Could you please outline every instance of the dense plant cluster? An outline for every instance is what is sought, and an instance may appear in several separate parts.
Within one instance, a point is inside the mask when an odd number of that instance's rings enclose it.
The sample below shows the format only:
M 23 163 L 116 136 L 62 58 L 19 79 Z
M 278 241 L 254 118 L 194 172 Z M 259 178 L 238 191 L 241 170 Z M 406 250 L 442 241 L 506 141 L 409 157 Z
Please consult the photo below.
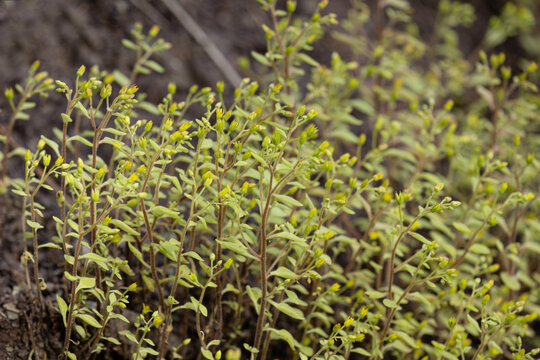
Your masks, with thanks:
M 492 20 L 482 50 L 468 59 L 460 52 L 457 28 L 474 23 L 473 7 L 456 1 L 441 0 L 430 42 L 422 40 L 405 1 L 379 2 L 375 15 L 363 1 L 355 1 L 338 31 L 335 15 L 324 13 L 327 1 L 320 2 L 309 19 L 295 19 L 295 1 L 258 0 L 271 21 L 262 27 L 268 44 L 266 53 L 252 53 L 262 73 L 243 80 L 229 98 L 223 82 L 210 89 L 193 86 L 184 100 L 177 97 L 175 84 L 170 84 L 160 104 L 149 103 L 134 84 L 136 77 L 164 69 L 150 56 L 168 48 L 155 27 L 146 32 L 138 25 L 124 45 L 138 54 L 131 75 L 80 67 L 73 86 L 56 80 L 56 89 L 67 101 L 57 140 L 42 138 L 34 151 L 9 150 L 9 131 L 5 137 L 3 179 L 24 201 L 25 251 L 21 260 L 39 309 L 47 306 L 42 296 L 54 296 L 65 327 L 65 344 L 57 353 L 73 360 L 113 354 L 141 358 L 270 359 L 455 359 L 534 358 L 540 341 L 532 328 L 540 302 L 538 267 L 540 211 L 535 195 L 539 185 L 539 97 L 534 82 L 536 63 L 524 63 L 522 69 L 508 67 L 505 56 L 490 50 L 510 35 L 528 39 L 535 23 L 530 8 L 509 2 L 501 17 Z M 34 105 L 29 97 L 52 90 L 54 82 L 34 64 L 24 85 L 5 92 L 13 111 L 9 127 Z M 63 291 L 51 294 L 40 274 L 40 253 L 45 247 L 64 254 Z M 307 54 L 326 32 L 352 49 L 349 60 L 334 52 L 328 65 L 321 64 Z M 55 190 L 59 209 L 54 219 L 56 236 L 40 243 L 44 209 L 38 201 L 44 190 Z M 25 178 L 5 179 L 7 156 L 24 156 Z M 375 16 L 375 37 L 366 35 L 367 21 Z

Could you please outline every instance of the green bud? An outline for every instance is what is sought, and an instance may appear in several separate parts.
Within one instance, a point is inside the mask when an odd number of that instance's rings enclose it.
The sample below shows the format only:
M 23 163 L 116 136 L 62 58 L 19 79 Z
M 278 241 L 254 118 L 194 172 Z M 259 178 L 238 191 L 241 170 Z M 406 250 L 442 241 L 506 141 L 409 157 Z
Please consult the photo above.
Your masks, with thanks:
M 110 96 L 112 92 L 112 87 L 110 84 L 106 84 L 108 85 L 103 86 L 100 92 L 100 96 L 102 99 Z
M 233 132 L 234 131 L 239 127 L 239 124 L 236 120 L 232 122 L 229 127 L 229 131 Z
M 7 88 L 5 91 L 5 96 L 8 101 L 11 101 L 12 100 L 14 96 L 14 92 L 12 88 Z
M 293 13 L 295 10 L 297 5 L 295 0 L 288 0 L 286 6 L 288 14 L 289 13 Z
M 91 195 L 91 197 L 92 201 L 96 203 L 100 201 L 99 200 L 100 194 L 98 190 L 92 190 Z
M 347 162 L 349 160 L 350 156 L 350 154 L 348 153 L 343 154 L 339 159 L 338 162 Z
M 236 153 L 240 153 L 241 152 L 243 147 L 243 143 L 241 142 L 235 142 L 234 145 L 234 149 Z M 232 127 L 232 124 L 231 125 Z
M 271 141 L 269 137 L 267 135 L 263 140 L 262 144 L 262 148 L 264 149 L 268 148 L 269 144 L 270 146 Z
M 298 117 L 302 116 L 304 113 L 306 108 L 305 105 L 302 105 L 297 111 L 295 116 Z
M 30 68 L 31 71 L 34 72 L 38 69 L 40 65 L 40 61 L 38 60 L 37 60 L 33 62 Z
M 299 137 L 299 141 L 300 145 L 304 144 L 306 142 L 307 138 L 307 133 L 306 131 L 302 131 Z
M 43 163 L 44 167 L 48 167 L 48 166 L 50 163 L 51 159 L 51 155 L 46 154 L 46 155 L 43 156 Z
M 308 120 L 311 120 L 318 115 L 317 111 L 313 109 L 309 111 L 307 115 Z
M 84 65 L 81 65 L 77 71 L 77 77 L 79 77 L 83 76 L 83 73 L 84 75 L 86 69 Z
M 318 131 L 317 127 L 312 124 L 307 128 L 307 137 L 312 138 L 310 137 L 316 136 Z M 309 118 L 309 113 L 308 116 Z
M 149 36 L 152 38 L 158 35 L 159 31 L 160 31 L 160 27 L 156 25 L 152 26 L 149 32 Z
M 218 81 L 216 85 L 216 89 L 219 94 L 223 93 L 224 89 L 224 82 L 222 81 Z
M 509 79 L 511 76 L 511 68 L 506 66 L 502 66 L 504 67 L 501 67 L 501 75 L 503 79 Z
M 147 122 L 145 126 L 145 132 L 149 132 L 152 129 L 153 123 L 151 120 Z
M 325 188 L 328 189 L 332 186 L 333 182 L 333 180 L 335 179 L 331 178 L 327 180 L 325 184 Z
M 485 160 L 485 156 L 484 155 L 480 155 L 477 160 L 477 165 L 480 169 L 483 165 Z
M 137 287 L 137 283 L 132 283 L 127 289 L 127 291 L 132 291 L 136 289 Z

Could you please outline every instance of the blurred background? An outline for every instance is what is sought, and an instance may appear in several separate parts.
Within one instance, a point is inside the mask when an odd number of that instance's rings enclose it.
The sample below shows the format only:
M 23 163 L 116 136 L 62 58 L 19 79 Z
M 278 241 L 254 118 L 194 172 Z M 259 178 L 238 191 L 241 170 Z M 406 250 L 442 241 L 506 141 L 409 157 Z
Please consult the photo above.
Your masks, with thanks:
M 165 67 L 165 73 L 139 77 L 136 84 L 149 95 L 149 101 L 159 101 L 165 93 L 168 82 L 176 82 L 180 98 L 192 85 L 213 86 L 220 80 L 225 80 L 226 85 L 247 74 L 239 63 L 246 64 L 252 50 L 265 53 L 266 44 L 261 25 L 269 22 L 268 15 L 261 11 L 257 0 L 4 0 L 0 1 L 0 90 L 4 89 L 24 80 L 27 70 L 34 60 L 41 60 L 40 70 L 48 71 L 51 77 L 72 84 L 77 68 L 84 63 L 88 68 L 95 64 L 102 70 L 129 73 L 134 61 L 134 53 L 121 45 L 121 39 L 130 37 L 130 31 L 136 22 L 143 24 L 145 31 L 155 24 L 161 27 L 160 36 L 172 44 L 172 49 L 158 54 L 156 60 Z M 467 27 L 458 28 L 460 45 L 464 54 L 473 54 L 481 46 L 485 48 L 486 38 L 493 51 L 505 51 L 512 66 L 519 66 L 518 59 L 538 60 L 540 53 L 540 44 L 534 37 L 539 28 L 535 19 L 540 13 L 540 3 L 535 0 L 469 0 L 460 3 L 470 3 L 475 9 L 474 21 Z M 33 146 L 41 134 L 51 135 L 51 128 L 61 124 L 59 115 L 65 106 L 65 98 L 53 92 L 47 101 L 39 100 L 30 122 L 20 121 L 16 124 L 14 139 L 22 146 Z M 437 10 L 442 2 L 431 0 L 410 0 L 410 11 L 422 38 L 429 39 L 437 18 Z M 317 44 L 312 56 L 323 64 L 328 63 L 332 52 L 336 50 L 346 59 L 351 53 L 346 45 L 335 40 L 331 33 L 340 30 L 338 24 Z M 345 19 L 350 8 L 350 0 L 331 0 L 326 11 L 336 13 L 338 20 Z M 316 0 L 298 0 L 296 16 L 308 18 L 317 4 Z M 9 112 L 3 95 L 0 101 L 0 124 L 4 129 Z M 209 55 L 207 46 L 201 42 L 201 37 L 208 40 L 224 58 Z M 365 0 L 374 9 L 376 0 Z M 374 24 L 366 30 L 374 35 Z M 404 0 L 385 0 L 398 3 Z

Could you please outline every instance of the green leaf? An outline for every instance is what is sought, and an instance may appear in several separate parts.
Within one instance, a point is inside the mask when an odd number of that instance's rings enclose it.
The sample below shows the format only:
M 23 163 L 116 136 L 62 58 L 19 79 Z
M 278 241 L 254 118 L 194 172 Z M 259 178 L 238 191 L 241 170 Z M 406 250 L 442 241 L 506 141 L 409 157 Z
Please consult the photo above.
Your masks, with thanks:
M 130 82 L 129 78 L 119 71 L 118 70 L 114 70 L 112 73 L 113 76 L 116 82 L 121 86 L 129 85 L 130 83 Z
M 187 256 L 191 257 L 196 260 L 200 262 L 204 262 L 204 261 L 199 254 L 193 251 L 188 251 L 183 254 L 183 256 Z
M 31 117 L 27 114 L 21 111 L 20 111 L 15 114 L 15 119 L 22 120 L 29 120 L 30 118 Z
M 255 354 L 259 353 L 259 350 L 258 349 L 253 347 L 246 343 L 243 343 L 244 348 L 250 352 Z
M 148 268 L 150 267 L 144 260 L 141 252 L 134 246 L 129 242 L 128 243 L 129 251 L 131 251 L 131 252 L 144 266 Z
M 93 261 L 102 269 L 107 271 L 109 268 L 108 261 L 110 261 L 106 258 L 94 253 L 88 253 L 78 257 L 81 259 L 87 259 Z
M 44 140 L 47 145 L 53 150 L 57 157 L 59 157 L 60 156 L 59 145 L 58 143 L 42 135 L 41 135 L 40 139 Z
M 113 128 L 106 128 L 101 131 L 105 132 L 110 133 L 114 135 L 123 136 L 127 133 L 123 132 L 125 131 L 121 131 L 117 129 Z
M 154 115 L 159 115 L 160 113 L 158 107 L 153 104 L 149 102 L 144 101 L 140 101 L 142 102 L 137 103 L 137 107 Z
M 156 72 L 161 74 L 162 73 L 166 72 L 165 71 L 164 67 L 155 61 L 151 60 L 149 60 L 145 62 L 144 65 Z
M 277 329 L 270 328 L 269 330 L 280 338 L 286 341 L 290 347 L 294 352 L 295 348 L 294 343 L 295 341 L 293 335 L 288 331 L 285 329 L 275 330 Z
M 136 231 L 129 226 L 125 223 L 117 219 L 114 219 L 110 221 L 111 224 L 116 226 L 128 234 L 134 236 L 140 236 L 140 233 Z
M 430 241 L 420 234 L 415 232 L 410 231 L 409 234 L 410 235 L 417 240 L 423 243 L 423 244 L 430 245 L 431 243 L 431 241 Z
M 130 40 L 126 39 L 122 39 L 121 42 L 123 46 L 129 49 L 133 50 L 137 50 L 138 48 L 138 47 L 135 43 Z
M 467 318 L 471 326 L 475 333 L 471 334 L 475 336 L 476 336 L 480 334 L 481 333 L 481 329 L 477 321 L 469 314 L 467 314 Z
M 262 64 L 262 65 L 269 66 L 270 64 L 270 63 L 267 58 L 263 55 L 254 51 L 252 51 L 251 54 L 255 60 Z
M 298 236 L 290 232 L 285 231 L 279 233 L 273 234 L 269 236 L 268 235 L 268 239 L 277 238 L 282 238 L 290 240 L 296 242 L 305 242 L 305 239 Z
M 453 226 L 459 231 L 465 234 L 470 234 L 471 232 L 471 231 L 467 225 L 463 223 L 459 222 L 453 222 Z
M 480 244 L 474 243 L 470 248 L 470 252 L 482 255 L 488 255 L 490 254 L 490 250 L 487 246 Z
M 295 55 L 297 56 L 296 57 L 302 61 L 314 67 L 318 67 L 319 65 L 319 63 L 314 59 L 308 55 L 304 53 L 299 53 Z
M 296 279 L 298 275 L 294 272 L 287 268 L 282 266 L 279 267 L 279 268 L 274 271 L 272 271 L 270 275 L 278 276 L 283 278 L 295 280 Z
M 101 328 L 102 326 L 95 318 L 90 315 L 86 314 L 78 314 L 80 315 L 76 316 L 91 326 L 98 328 Z
M 201 347 L 201 353 L 204 357 L 205 358 L 209 360 L 214 360 L 214 357 L 211 351 L 207 349 L 205 349 Z
M 351 352 L 359 354 L 365 356 L 371 357 L 372 354 L 366 350 L 362 348 L 354 348 Z
M 57 293 L 56 298 L 57 302 L 61 316 L 62 316 L 64 325 L 66 325 L 66 316 L 68 308 L 68 306 L 66 302 L 64 301 L 62 297 L 60 297 Z
M 163 206 L 155 206 L 147 210 L 150 212 L 154 215 L 158 217 L 166 216 L 175 217 L 179 215 L 179 211 L 175 211 Z
M 286 303 L 279 303 L 269 300 L 269 302 L 281 312 L 293 318 L 298 320 L 302 320 L 304 319 L 304 315 L 302 311 L 293 307 Z
M 55 249 L 62 250 L 62 247 L 60 245 L 53 243 L 46 243 L 44 244 L 38 245 L 38 248 L 51 248 Z
M 94 288 L 95 286 L 95 278 L 91 277 L 80 277 L 79 282 L 79 283 L 76 288 L 76 293 L 79 291 L 83 289 Z
M 509 275 L 508 272 L 505 271 L 500 273 L 500 276 L 503 283 L 511 290 L 516 291 L 520 289 L 521 287 L 520 283 L 517 277 Z
M 79 110 L 86 118 L 90 118 L 90 116 L 87 109 L 86 109 L 80 101 L 78 101 L 75 106 L 75 108 Z
M 273 197 L 281 203 L 292 206 L 301 207 L 303 206 L 303 204 L 297 200 L 291 197 L 286 195 L 274 194 Z
M 42 225 L 37 222 L 31 221 L 30 219 L 26 219 L 28 220 L 26 221 L 29 227 L 35 230 L 40 230 L 38 229 L 44 228 Z
M 384 305 L 389 308 L 396 308 L 398 306 L 396 302 L 392 300 L 388 299 L 384 299 L 383 302 Z
M 117 338 L 111 337 L 102 336 L 101 338 L 116 345 L 121 345 L 121 342 L 116 339 Z
M 128 330 L 121 330 L 123 331 L 119 331 L 119 334 L 124 336 L 134 343 L 137 344 L 139 343 L 136 337 Z
M 208 312 L 206 307 L 196 299 L 193 297 L 191 297 L 191 301 L 194 305 L 196 310 L 198 306 L 198 309 L 202 315 L 206 317 L 208 316 Z
M 86 146 L 91 147 L 93 146 L 91 142 L 85 138 L 79 135 L 74 135 L 67 139 L 67 142 L 77 141 Z
M 379 299 L 385 297 L 387 294 L 384 292 L 377 291 L 373 290 L 370 290 L 365 292 L 366 296 L 373 299 Z
M 171 239 L 167 241 L 161 241 L 157 246 L 160 252 L 165 255 L 168 259 L 172 261 L 176 261 L 177 259 L 179 249 L 178 242 L 176 239 Z
M 63 121 L 63 123 L 71 123 L 73 121 L 70 116 L 64 113 L 61 113 L 61 117 Z

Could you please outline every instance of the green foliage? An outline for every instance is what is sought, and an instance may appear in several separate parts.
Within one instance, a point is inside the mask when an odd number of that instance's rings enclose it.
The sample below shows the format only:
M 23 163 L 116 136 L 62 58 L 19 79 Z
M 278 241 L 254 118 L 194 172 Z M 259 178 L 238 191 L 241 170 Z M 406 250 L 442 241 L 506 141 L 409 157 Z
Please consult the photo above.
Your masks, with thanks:
M 274 358 L 307 359 L 391 358 L 438 359 L 492 359 L 506 352 L 518 359 L 535 357 L 540 342 L 528 324 L 536 320 L 540 295 L 535 264 L 540 254 L 537 191 L 539 184 L 538 93 L 530 78 L 537 71 L 534 62 L 519 71 L 508 66 L 504 55 L 481 52 L 473 63 L 459 51 L 457 27 L 471 25 L 475 16 L 470 4 L 441 0 L 430 44 L 421 40 L 407 1 L 385 2 L 386 24 L 378 13 L 376 39 L 365 36 L 371 9 L 361 1 L 352 1 L 350 15 L 331 31 L 334 38 L 351 46 L 354 59 L 334 54 L 326 67 L 307 54 L 336 18 L 323 14 L 327 1 L 322 1 L 309 19 L 295 19 L 296 2 L 288 1 L 282 10 L 273 0 L 259 0 L 272 22 L 263 28 L 268 44 L 267 53 L 252 55 L 266 70 L 259 83 L 245 78 L 228 100 L 221 82 L 214 89 L 193 87 L 181 102 L 172 83 L 160 104 L 150 104 L 132 83 L 137 75 L 163 70 L 150 56 L 168 47 L 154 26 L 147 35 L 136 25 L 133 40 L 123 44 L 138 53 L 131 76 L 79 68 L 73 89 L 59 80 L 57 91 L 66 95 L 67 106 L 58 140 L 42 139 L 36 151 L 25 153 L 25 181 L 13 183 L 13 191 L 26 199 L 23 227 L 33 241 L 33 253 L 25 252 L 23 265 L 33 261 L 35 294 L 41 305 L 43 282 L 38 273 L 39 247 L 57 248 L 65 257 L 64 277 L 70 291 L 55 298 L 66 329 L 62 357 L 85 358 L 123 344 L 134 358 L 182 358 L 195 351 L 206 359 Z M 486 50 L 530 28 L 534 21 L 520 5 L 508 5 L 486 34 Z M 54 217 L 56 236 L 47 244 L 37 244 L 43 212 L 35 197 L 54 178 L 61 179 L 56 196 L 61 211 Z M 91 131 L 69 136 L 67 130 L 74 116 L 91 124 Z M 142 119 L 141 111 L 151 114 L 152 120 Z M 186 117 L 199 110 L 197 119 Z M 515 20 L 520 13 L 528 22 Z

